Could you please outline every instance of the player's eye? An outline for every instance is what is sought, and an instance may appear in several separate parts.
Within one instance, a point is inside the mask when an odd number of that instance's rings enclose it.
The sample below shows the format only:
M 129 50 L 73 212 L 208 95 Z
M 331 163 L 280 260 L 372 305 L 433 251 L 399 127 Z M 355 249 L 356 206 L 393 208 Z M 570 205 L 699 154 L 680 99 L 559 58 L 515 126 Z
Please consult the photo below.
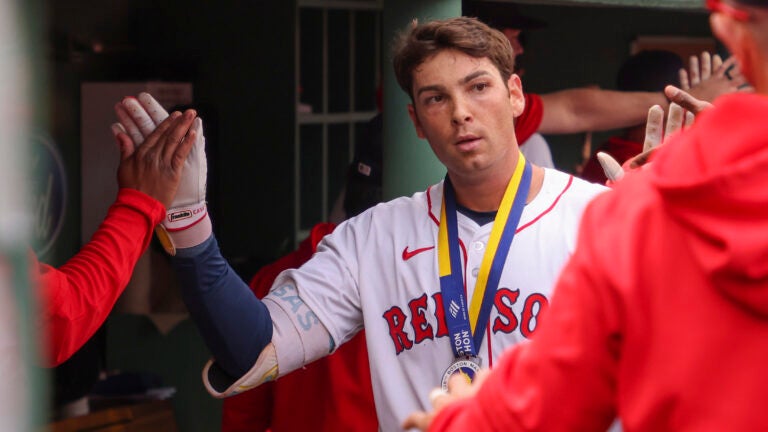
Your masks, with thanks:
M 435 104 L 436 103 L 442 102 L 444 99 L 443 95 L 434 95 L 428 96 L 424 99 L 424 103 L 427 105 Z
M 472 85 L 472 89 L 476 91 L 481 92 L 485 90 L 489 85 L 487 82 L 478 82 L 480 83 L 475 83 Z

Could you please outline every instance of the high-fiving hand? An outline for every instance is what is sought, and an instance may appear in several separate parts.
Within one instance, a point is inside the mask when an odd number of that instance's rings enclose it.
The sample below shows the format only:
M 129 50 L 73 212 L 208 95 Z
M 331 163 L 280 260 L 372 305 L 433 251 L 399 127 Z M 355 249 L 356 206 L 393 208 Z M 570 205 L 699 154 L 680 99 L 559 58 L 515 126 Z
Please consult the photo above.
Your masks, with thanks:
M 700 57 L 691 56 L 688 70 L 682 68 L 679 72 L 681 88 L 689 93 L 696 99 L 704 101 L 712 101 L 722 94 L 738 91 L 752 91 L 747 82 L 733 56 L 729 58 L 724 62 L 718 54 L 712 55 L 706 51 L 701 53 Z
M 142 144 L 138 145 L 121 130 L 113 127 L 118 142 L 120 153 L 120 164 L 118 170 L 118 185 L 122 188 L 132 188 L 143 192 L 159 201 L 167 207 L 172 201 L 181 180 L 184 163 L 193 146 L 198 133 L 194 128 L 190 129 L 196 118 L 196 112 L 188 109 L 184 114 L 176 112 L 158 125 L 156 129 L 146 137 Z
M 195 118 L 191 129 L 194 133 L 194 142 L 184 162 L 178 189 L 170 203 L 165 203 L 167 208 L 167 216 L 155 232 L 168 253 L 174 255 L 177 247 L 190 247 L 201 243 L 210 235 L 212 230 L 205 203 L 207 168 L 204 138 L 201 118 Z M 137 98 L 126 98 L 114 107 L 120 123 L 113 124 L 113 133 L 122 132 L 130 138 L 135 146 L 139 148 L 156 132 L 169 116 L 165 109 L 148 93 L 140 93 Z
M 643 149 L 641 153 L 625 161 L 623 166 L 606 153 L 600 152 L 596 155 L 607 177 L 609 185 L 623 178 L 625 171 L 641 168 L 647 163 L 650 157 L 658 147 L 668 140 L 670 136 L 691 125 L 694 120 L 694 114 L 673 102 L 669 107 L 666 128 L 664 122 L 664 111 L 660 106 L 655 105 L 649 109 L 646 126 L 646 131 Z

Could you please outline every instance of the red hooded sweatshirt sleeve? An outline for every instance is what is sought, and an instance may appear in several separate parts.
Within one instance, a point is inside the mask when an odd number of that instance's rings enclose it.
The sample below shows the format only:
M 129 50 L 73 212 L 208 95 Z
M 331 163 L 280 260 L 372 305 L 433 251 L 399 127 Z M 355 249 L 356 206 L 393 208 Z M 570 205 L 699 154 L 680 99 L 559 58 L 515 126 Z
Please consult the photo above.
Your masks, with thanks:
M 160 202 L 137 190 L 124 188 L 119 190 L 117 199 L 110 208 L 106 217 L 89 242 L 73 257 L 58 269 L 42 263 L 38 264 L 36 257 L 32 256 L 32 277 L 39 289 L 39 300 L 42 306 L 41 325 L 43 334 L 47 339 L 46 366 L 55 366 L 65 361 L 85 343 L 103 323 L 128 282 L 139 258 L 149 245 L 154 228 L 165 215 L 165 208 Z
M 763 96 L 740 94 L 721 98 L 713 109 L 699 116 L 694 127 L 667 142 L 649 169 L 629 174 L 612 191 L 596 198 L 585 212 L 575 254 L 562 273 L 548 312 L 535 338 L 505 354 L 475 397 L 447 406 L 436 418 L 430 430 L 604 430 L 617 414 L 625 431 L 691 431 L 768 430 L 768 419 L 757 401 L 768 400 L 768 272 L 768 124 L 768 99 Z

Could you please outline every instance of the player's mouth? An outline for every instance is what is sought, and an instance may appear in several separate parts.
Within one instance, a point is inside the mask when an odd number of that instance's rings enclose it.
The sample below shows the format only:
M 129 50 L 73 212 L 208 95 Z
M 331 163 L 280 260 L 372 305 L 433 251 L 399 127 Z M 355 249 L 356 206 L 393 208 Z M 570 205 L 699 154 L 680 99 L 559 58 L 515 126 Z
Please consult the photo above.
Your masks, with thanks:
M 475 149 L 480 145 L 481 137 L 473 134 L 467 134 L 463 135 L 460 135 L 456 141 L 455 144 L 460 151 L 471 151 Z

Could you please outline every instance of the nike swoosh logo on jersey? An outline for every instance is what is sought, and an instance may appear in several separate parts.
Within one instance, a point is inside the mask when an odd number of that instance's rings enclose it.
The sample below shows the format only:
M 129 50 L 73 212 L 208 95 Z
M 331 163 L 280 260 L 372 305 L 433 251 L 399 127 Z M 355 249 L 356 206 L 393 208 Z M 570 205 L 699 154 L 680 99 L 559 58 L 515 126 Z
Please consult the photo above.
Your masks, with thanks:
M 403 249 L 402 258 L 405 262 L 420 253 L 433 249 L 434 249 L 434 246 L 426 247 L 417 249 L 410 251 L 409 251 L 407 246 Z

